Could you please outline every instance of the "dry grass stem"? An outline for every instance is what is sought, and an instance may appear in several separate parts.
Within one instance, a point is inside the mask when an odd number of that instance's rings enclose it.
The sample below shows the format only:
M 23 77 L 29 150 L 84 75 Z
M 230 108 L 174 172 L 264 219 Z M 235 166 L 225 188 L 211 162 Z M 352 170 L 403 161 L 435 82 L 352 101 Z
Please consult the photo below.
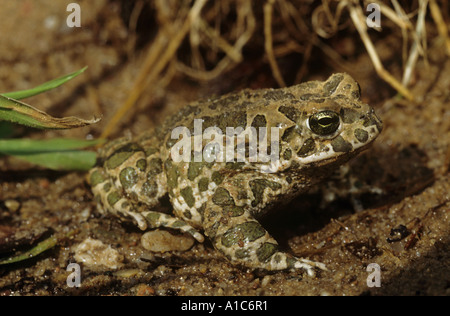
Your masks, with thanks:
M 335 43 L 331 40 L 341 30 L 354 26 L 378 75 L 409 101 L 413 101 L 413 96 L 407 87 L 414 73 L 415 67 L 421 57 L 427 64 L 427 32 L 425 28 L 428 8 L 437 28 L 440 37 L 444 43 L 447 55 L 450 55 L 450 39 L 447 25 L 436 0 L 418 0 L 410 12 L 406 12 L 399 1 L 366 0 L 362 3 L 356 0 L 316 0 L 313 7 L 305 2 L 290 0 L 267 0 L 263 1 L 237 0 L 210 1 L 204 0 L 180 1 L 176 0 L 138 0 L 135 4 L 130 17 L 129 28 L 131 33 L 136 33 L 139 17 L 143 14 L 145 5 L 153 5 L 158 32 L 148 49 L 142 65 L 127 99 L 110 120 L 102 133 L 101 138 L 105 138 L 118 128 L 118 124 L 125 116 L 131 117 L 134 105 L 141 97 L 145 90 L 160 88 L 170 83 L 177 74 L 182 74 L 198 81 L 208 81 L 216 78 L 245 62 L 244 47 L 249 46 L 249 51 L 258 51 L 263 38 L 266 61 L 269 65 L 274 79 L 280 87 L 286 86 L 285 69 L 280 68 L 280 60 L 296 54 L 300 56 L 298 67 L 291 77 L 297 83 L 301 82 L 311 69 L 311 60 L 314 60 L 314 49 L 319 48 L 324 55 L 323 60 L 334 69 L 351 73 L 358 71 L 339 49 L 344 49 L 344 53 L 353 53 L 351 44 L 346 48 L 347 41 Z M 381 27 L 374 28 L 379 31 L 387 29 L 393 32 L 397 29 L 402 39 L 402 57 L 403 73 L 401 82 L 385 67 L 375 46 L 369 35 L 364 7 L 371 3 L 378 4 L 384 20 Z M 132 47 L 136 44 L 137 35 L 132 35 L 128 44 Z M 321 40 L 320 37 L 330 40 Z
M 381 13 L 391 20 L 393 22 L 399 27 L 403 30 L 407 30 L 412 31 L 414 28 L 412 24 L 409 19 L 410 17 L 406 13 L 398 2 L 397 0 L 391 0 L 394 10 L 393 10 L 384 4 L 382 3 L 377 3 L 380 5 Z M 413 15 L 410 16 L 412 17 Z
M 312 24 L 316 33 L 320 36 L 324 38 L 331 38 L 339 29 L 339 25 L 338 23 L 340 19 L 344 9 L 348 6 L 348 1 L 339 1 L 336 8 L 336 12 L 333 16 L 329 7 L 329 0 L 323 0 L 322 5 L 316 8 L 313 13 L 311 19 Z M 323 15 L 327 19 L 325 20 L 323 19 Z
M 443 40 L 445 44 L 446 50 L 447 55 L 450 56 L 450 39 L 447 25 L 442 17 L 440 9 L 435 0 L 430 0 L 430 8 L 431 14 L 437 26 L 438 31 Z
M 207 0 L 196 0 L 182 26 L 176 34 L 175 32 L 177 24 L 173 25 L 174 28 L 172 33 L 175 33 L 170 42 L 167 41 L 166 30 L 162 29 L 158 34 L 155 44 L 151 45 L 147 57 L 133 88 L 130 92 L 129 96 L 123 105 L 118 110 L 107 124 L 100 137 L 101 138 L 107 138 L 116 127 L 123 116 L 128 113 L 141 95 L 149 82 L 154 82 L 170 61 L 190 28 L 191 22 L 199 17 L 200 12 Z
M 285 87 L 286 84 L 283 78 L 280 70 L 276 61 L 275 56 L 273 50 L 272 27 L 272 23 L 273 5 L 275 2 L 275 0 L 268 0 L 264 6 L 264 26 L 265 46 L 265 50 L 272 72 L 275 79 L 280 87 Z
M 425 21 L 425 17 L 427 9 L 428 1 L 426 0 L 422 0 L 418 2 L 420 5 L 414 40 L 411 48 L 408 60 L 406 64 L 404 72 L 402 81 L 403 85 L 407 86 L 410 81 L 412 74 L 420 53 L 424 55 L 426 51 L 426 38 Z M 421 47 L 424 46 L 424 48 Z
M 350 16 L 362 40 L 371 59 L 377 73 L 380 77 L 388 83 L 401 94 L 410 101 L 413 101 L 414 99 L 410 91 L 406 88 L 393 76 L 385 69 L 381 62 L 374 46 L 368 35 L 367 30 L 367 26 L 365 21 L 365 17 L 360 6 L 358 5 L 349 5 Z
M 237 33 L 237 38 L 232 46 L 223 36 L 221 36 L 218 30 L 211 27 L 207 24 L 205 20 L 199 20 L 200 26 L 198 30 L 200 32 L 207 38 L 208 42 L 214 43 L 214 47 L 218 48 L 226 54 L 224 58 L 217 62 L 215 67 L 211 70 L 207 70 L 203 67 L 190 67 L 180 61 L 176 62 L 177 70 L 192 78 L 204 81 L 212 80 L 220 75 L 233 65 L 237 65 L 243 60 L 242 51 L 243 48 L 251 38 L 256 28 L 256 23 L 250 3 L 251 2 L 241 2 L 236 27 L 240 30 L 232 33 Z

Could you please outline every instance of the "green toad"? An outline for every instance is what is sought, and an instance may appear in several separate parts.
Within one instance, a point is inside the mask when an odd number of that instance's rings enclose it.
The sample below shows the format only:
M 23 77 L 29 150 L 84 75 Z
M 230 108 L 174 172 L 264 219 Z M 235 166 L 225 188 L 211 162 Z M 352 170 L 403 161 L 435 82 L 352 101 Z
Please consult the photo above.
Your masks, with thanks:
M 191 104 L 167 119 L 163 125 L 155 130 L 148 131 L 136 138 L 123 138 L 110 142 L 101 150 L 97 167 L 91 170 L 88 179 L 102 212 L 114 214 L 123 220 L 132 220 L 142 229 L 166 227 L 189 233 L 201 243 L 204 239 L 201 230 L 211 240 L 215 248 L 232 262 L 246 267 L 273 270 L 292 268 L 302 268 L 312 275 L 315 267 L 324 268 L 323 264 L 313 262 L 279 251 L 277 241 L 257 222 L 260 217 L 270 211 L 276 211 L 283 204 L 310 188 L 369 145 L 381 132 L 382 124 L 370 106 L 361 102 L 359 85 L 348 74 L 333 74 L 325 82 L 313 81 L 282 89 L 246 90 Z M 159 200 L 168 193 L 173 209 L 173 214 L 158 213 Z M 240 132 L 248 136 L 239 138 Z M 236 135 L 227 133 L 230 128 Z

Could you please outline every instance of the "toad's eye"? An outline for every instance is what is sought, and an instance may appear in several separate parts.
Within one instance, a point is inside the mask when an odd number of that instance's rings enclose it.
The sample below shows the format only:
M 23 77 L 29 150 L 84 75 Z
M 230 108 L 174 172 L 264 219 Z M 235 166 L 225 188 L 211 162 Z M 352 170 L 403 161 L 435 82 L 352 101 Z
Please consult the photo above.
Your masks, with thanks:
M 308 121 L 309 123 L 309 127 L 311 131 L 318 135 L 323 136 L 329 136 L 335 133 L 338 129 L 340 125 L 340 120 L 339 116 L 336 112 L 329 110 L 325 110 L 314 114 L 310 116 Z

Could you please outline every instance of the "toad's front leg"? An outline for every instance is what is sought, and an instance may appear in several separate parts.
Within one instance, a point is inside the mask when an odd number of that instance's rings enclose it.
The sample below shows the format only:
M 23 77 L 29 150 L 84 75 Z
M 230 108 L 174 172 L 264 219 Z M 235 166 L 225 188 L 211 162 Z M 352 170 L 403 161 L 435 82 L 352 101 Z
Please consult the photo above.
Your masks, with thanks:
M 219 186 L 206 207 L 203 220 L 203 225 L 205 230 L 205 234 L 211 239 L 216 249 L 223 253 L 232 263 L 242 265 L 251 268 L 259 268 L 267 270 L 281 270 L 293 268 L 300 268 L 306 270 L 311 277 L 315 275 L 314 268 L 326 270 L 325 264 L 313 262 L 302 258 L 297 258 L 287 253 L 280 251 L 277 242 L 260 224 L 251 214 L 251 207 L 247 206 L 237 206 L 233 198 L 225 187 Z

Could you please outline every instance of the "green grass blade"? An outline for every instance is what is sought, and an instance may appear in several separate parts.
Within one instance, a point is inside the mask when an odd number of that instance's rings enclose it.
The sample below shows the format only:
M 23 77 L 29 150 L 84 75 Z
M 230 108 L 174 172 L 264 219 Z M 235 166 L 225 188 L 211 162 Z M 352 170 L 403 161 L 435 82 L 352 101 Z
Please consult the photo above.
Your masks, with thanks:
M 84 72 L 87 68 L 87 66 L 77 71 L 72 73 L 47 82 L 34 88 L 20 91 L 9 92 L 0 94 L 6 97 L 18 100 L 30 97 L 47 91 L 56 88 L 79 75 Z
M 10 264 L 13 263 L 18 262 L 32 258 L 49 249 L 53 247 L 57 244 L 58 240 L 56 236 L 54 235 L 53 235 L 37 244 L 36 246 L 29 250 L 20 254 L 15 255 L 0 261 L 0 265 Z
M 53 139 L 46 139 L 42 140 L 30 139 L 8 139 L 0 140 L 0 152 L 2 152 L 13 155 L 16 154 L 21 154 L 40 153 L 58 151 L 73 150 L 85 148 L 93 146 L 100 144 L 104 142 L 103 140 L 85 140 L 65 138 L 55 138 Z
M 95 164 L 97 155 L 92 151 L 87 151 L 76 150 L 72 151 L 50 152 L 37 153 L 23 154 L 17 154 L 11 155 L 17 158 L 49 169 L 56 170 L 86 171 L 92 168 Z
M 93 167 L 96 161 L 96 153 L 91 151 L 83 151 L 79 149 L 93 146 L 102 143 L 102 140 L 85 140 L 57 138 L 55 139 L 42 140 L 22 139 L 14 139 L 0 140 L 0 154 L 9 155 L 31 163 L 54 170 L 77 170 L 86 171 Z
M 10 98 L 0 94 L 0 120 L 8 121 L 27 126 L 42 129 L 66 129 L 80 127 L 95 123 L 99 121 L 99 119 L 89 120 L 85 120 L 74 117 L 55 118 L 42 111 L 22 102 Z

